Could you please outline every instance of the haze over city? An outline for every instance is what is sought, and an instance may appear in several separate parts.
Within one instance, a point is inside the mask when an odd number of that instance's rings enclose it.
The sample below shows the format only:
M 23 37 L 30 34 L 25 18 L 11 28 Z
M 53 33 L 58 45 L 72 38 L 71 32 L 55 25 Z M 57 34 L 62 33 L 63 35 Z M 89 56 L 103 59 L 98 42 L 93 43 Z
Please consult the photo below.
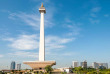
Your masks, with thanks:
M 32 60 L 33 61 L 38 60 L 39 45 L 40 29 L 40 15 L 39 10 L 38 10 L 41 5 L 43 2 L 46 9 L 45 20 L 45 44 L 46 60 L 55 60 L 57 63 L 57 65 L 52 67 L 68 67 L 72 66 L 72 61 L 77 61 L 81 62 L 85 60 L 87 61 L 88 65 L 92 66 L 91 65 L 92 62 L 99 62 L 106 63 L 110 64 L 110 53 L 109 55 L 110 49 L 110 21 L 109 23 L 110 17 L 110 4 L 109 6 L 110 2 L 109 0 L 103 1 L 105 0 L 68 0 L 70 1 L 64 0 L 18 0 L 20 1 L 15 0 L 11 0 L 12 1 L 6 0 L 4 0 L 0 1 L 0 60 L 0 69 L 8 69 L 10 68 L 10 64 L 12 61 L 16 61 L 16 63 L 23 63 L 23 61 L 28 61 Z M 25 69 L 25 68 L 29 68 L 29 66 L 22 64 L 22 68 Z

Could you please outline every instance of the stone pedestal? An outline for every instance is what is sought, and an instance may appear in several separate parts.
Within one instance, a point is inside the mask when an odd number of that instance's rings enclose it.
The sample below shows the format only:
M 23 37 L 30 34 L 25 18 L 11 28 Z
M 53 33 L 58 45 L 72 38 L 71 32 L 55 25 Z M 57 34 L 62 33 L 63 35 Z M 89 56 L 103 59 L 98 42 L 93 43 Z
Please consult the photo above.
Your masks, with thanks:
M 57 64 L 56 63 L 55 61 L 29 61 L 25 62 L 22 63 L 29 65 L 32 69 L 36 70 L 40 70 L 45 69 L 46 66 L 48 65 L 52 66 Z

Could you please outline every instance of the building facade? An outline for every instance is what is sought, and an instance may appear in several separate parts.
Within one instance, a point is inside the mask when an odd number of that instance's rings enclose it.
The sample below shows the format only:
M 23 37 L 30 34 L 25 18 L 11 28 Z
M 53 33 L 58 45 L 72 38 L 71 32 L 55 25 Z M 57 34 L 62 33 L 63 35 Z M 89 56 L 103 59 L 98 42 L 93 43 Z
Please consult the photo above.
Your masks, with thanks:
M 103 65 L 107 70 L 108 68 L 108 63 L 103 63 Z
M 12 61 L 11 64 L 10 70 L 11 68 L 11 70 L 15 70 L 15 64 L 16 66 L 15 61 Z
M 104 68 L 108 69 L 108 63 L 101 63 L 93 62 L 92 64 L 93 68 L 97 69 L 100 68 Z
M 87 61 L 83 61 L 85 62 L 80 62 L 80 66 L 83 68 L 87 68 Z
M 73 61 L 73 68 L 80 66 L 78 65 L 80 64 L 76 61 Z
M 83 67 L 83 62 L 80 62 L 80 66 Z
M 84 61 L 83 64 L 83 68 L 87 68 L 87 61 Z
M 17 70 L 21 70 L 21 64 L 17 64 Z
M 97 69 L 98 67 L 99 69 L 99 64 L 97 62 L 93 62 L 92 64 L 93 68 Z

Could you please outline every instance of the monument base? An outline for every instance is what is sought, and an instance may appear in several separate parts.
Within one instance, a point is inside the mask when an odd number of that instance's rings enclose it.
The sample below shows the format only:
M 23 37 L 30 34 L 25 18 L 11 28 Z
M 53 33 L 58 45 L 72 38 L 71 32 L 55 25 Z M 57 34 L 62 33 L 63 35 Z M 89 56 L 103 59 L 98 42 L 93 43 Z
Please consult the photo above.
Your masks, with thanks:
M 28 62 L 23 62 L 23 63 L 28 65 L 33 69 L 39 70 L 46 69 L 44 68 L 48 65 L 52 66 L 57 64 L 56 63 L 55 61 L 26 61 Z

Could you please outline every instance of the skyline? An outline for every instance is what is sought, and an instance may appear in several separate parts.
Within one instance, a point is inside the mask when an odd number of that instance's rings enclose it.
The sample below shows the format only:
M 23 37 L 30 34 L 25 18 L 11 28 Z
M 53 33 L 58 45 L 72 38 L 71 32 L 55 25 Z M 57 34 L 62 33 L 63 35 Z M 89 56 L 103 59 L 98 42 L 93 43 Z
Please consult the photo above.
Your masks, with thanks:
M 106 62 L 110 64 L 109 52 L 110 50 L 109 43 L 109 36 L 110 38 L 109 30 L 110 32 L 109 26 L 110 28 L 109 17 L 110 13 L 109 9 L 109 5 L 110 1 L 96 0 L 87 0 L 83 1 L 79 0 L 67 1 L 58 1 L 52 0 L 54 1 L 46 0 L 27 0 L 29 1 L 24 0 L 14 1 L 15 0 L 9 1 L 5 1 L 5 0 L 0 2 L 0 25 L 0 35 L 1 33 L 0 40 L 1 45 L 0 52 L 0 60 L 1 58 L 0 64 L 3 64 L 0 68 L 5 68 L 8 64 L 9 66 L 11 61 L 16 61 L 20 63 L 24 61 L 34 60 L 38 60 L 39 41 L 40 25 L 40 14 L 38 10 L 41 5 L 42 1 L 43 2 L 47 12 L 45 16 L 45 42 L 46 48 L 45 46 L 46 52 L 46 60 L 56 60 L 57 64 L 56 67 L 71 66 L 73 60 L 82 61 L 87 60 L 89 63 L 94 62 Z M 63 64 L 60 62 L 64 61 L 64 63 Z

